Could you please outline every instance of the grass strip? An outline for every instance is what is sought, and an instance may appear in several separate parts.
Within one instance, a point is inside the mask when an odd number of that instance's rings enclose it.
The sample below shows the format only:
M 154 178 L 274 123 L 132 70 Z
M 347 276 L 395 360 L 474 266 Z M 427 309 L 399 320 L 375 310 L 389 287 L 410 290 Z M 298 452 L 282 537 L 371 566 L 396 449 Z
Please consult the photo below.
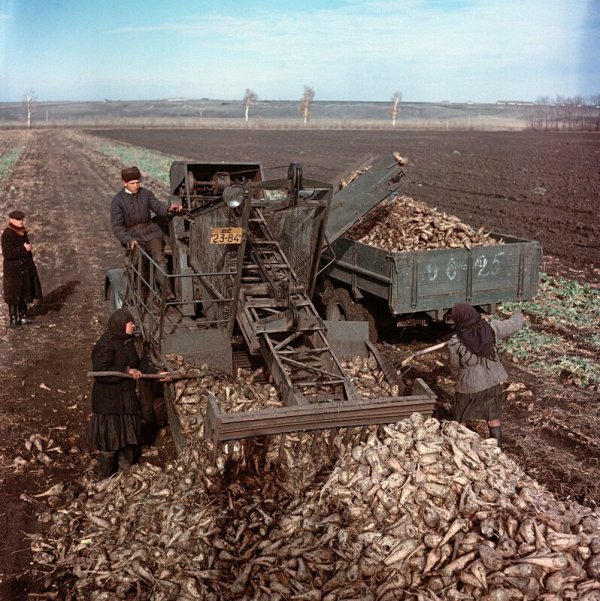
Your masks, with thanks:
M 516 310 L 520 310 L 527 314 L 538 317 L 553 323 L 557 323 L 563 327 L 584 328 L 596 328 L 600 322 L 600 291 L 586 284 L 556 276 L 550 276 L 541 272 L 539 292 L 535 299 L 531 301 L 516 303 L 507 303 L 502 305 L 502 311 L 510 313 Z
M 1 157 L 0 158 L 0 184 L 3 184 L 10 176 L 16 164 L 25 150 L 25 145 L 20 145 L 12 148 Z
M 101 144 L 95 150 L 109 157 L 114 158 L 122 162 L 126 165 L 137 165 L 142 172 L 148 175 L 162 184 L 169 185 L 169 175 L 171 164 L 175 159 L 153 151 L 136 147 L 132 147 L 110 144 Z
M 91 135 L 78 133 L 74 135 L 82 142 L 97 152 L 117 161 L 125 166 L 137 165 L 143 174 L 150 177 L 160 184 L 169 187 L 169 175 L 172 162 L 176 160 L 181 160 L 181 157 L 172 157 L 159 152 L 123 143 L 107 143 L 105 139 L 101 139 Z
M 542 273 L 539 292 L 535 300 L 524 302 L 503 304 L 499 309 L 500 316 L 506 316 L 515 311 L 521 311 L 525 314 L 536 318 L 537 324 L 556 324 L 561 332 L 582 332 L 580 339 L 584 340 L 588 346 L 600 347 L 600 292 L 588 285 L 563 278 Z M 516 334 L 501 342 L 501 352 L 513 361 L 533 371 L 555 375 L 566 371 L 572 376 L 574 383 L 584 388 L 600 385 L 600 358 L 590 357 L 590 351 L 578 346 L 576 339 L 559 334 L 546 332 L 539 325 L 533 326 L 528 323 Z

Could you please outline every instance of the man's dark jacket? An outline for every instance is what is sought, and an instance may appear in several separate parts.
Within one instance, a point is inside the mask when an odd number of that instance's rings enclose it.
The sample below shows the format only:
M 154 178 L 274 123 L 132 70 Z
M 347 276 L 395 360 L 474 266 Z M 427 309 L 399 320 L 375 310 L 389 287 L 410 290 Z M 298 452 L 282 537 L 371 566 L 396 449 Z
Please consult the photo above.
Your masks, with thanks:
M 162 232 L 158 225 L 152 222 L 152 212 L 159 217 L 165 217 L 168 213 L 168 205 L 158 200 L 152 192 L 145 188 L 141 188 L 137 194 L 131 194 L 124 188 L 115 195 L 111 202 L 111 224 L 113 232 L 117 238 L 126 247 L 132 240 L 147 241 L 162 237 Z

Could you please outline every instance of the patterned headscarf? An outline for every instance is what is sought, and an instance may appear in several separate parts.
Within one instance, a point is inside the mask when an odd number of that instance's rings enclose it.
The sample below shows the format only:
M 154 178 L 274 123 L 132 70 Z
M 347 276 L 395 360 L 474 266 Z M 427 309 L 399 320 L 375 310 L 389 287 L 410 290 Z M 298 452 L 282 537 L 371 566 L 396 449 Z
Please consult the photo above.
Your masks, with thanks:
M 494 331 L 488 322 L 482 319 L 480 313 L 471 305 L 467 303 L 456 303 L 452 309 L 451 315 L 454 322 L 457 335 L 461 343 L 471 352 L 477 356 L 482 358 L 496 360 L 496 339 Z

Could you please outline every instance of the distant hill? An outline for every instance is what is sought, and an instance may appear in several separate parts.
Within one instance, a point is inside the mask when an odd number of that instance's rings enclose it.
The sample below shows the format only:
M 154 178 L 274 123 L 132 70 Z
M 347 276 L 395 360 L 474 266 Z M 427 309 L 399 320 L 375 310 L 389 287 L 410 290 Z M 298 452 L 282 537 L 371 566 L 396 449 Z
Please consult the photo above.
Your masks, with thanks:
M 213 100 L 209 99 L 191 100 L 175 98 L 151 101 L 57 102 L 37 102 L 32 118 L 32 127 L 74 126 L 79 127 L 217 127 L 304 128 L 298 101 L 259 101 L 251 105 L 248 123 L 244 119 L 244 108 L 241 101 Z M 532 108 L 529 103 L 501 102 L 491 104 L 469 103 L 425 103 L 403 102 L 396 119 L 396 128 L 503 130 L 526 129 Z M 391 128 L 390 102 L 353 102 L 315 101 L 311 106 L 308 128 Z M 25 125 L 25 110 L 22 103 L 0 103 L 0 127 L 12 127 Z

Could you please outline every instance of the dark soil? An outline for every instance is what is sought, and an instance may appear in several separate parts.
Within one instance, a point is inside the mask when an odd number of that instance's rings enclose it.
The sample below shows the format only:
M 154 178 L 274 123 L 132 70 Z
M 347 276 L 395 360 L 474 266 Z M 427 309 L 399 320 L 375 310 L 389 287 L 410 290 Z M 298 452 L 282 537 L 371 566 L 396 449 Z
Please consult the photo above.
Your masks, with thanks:
M 110 130 L 95 133 L 197 162 L 225 162 L 248 161 L 261 163 L 267 177 L 278 176 L 291 161 L 300 162 L 307 176 L 334 182 L 369 154 L 381 155 L 397 151 L 409 160 L 401 192 L 456 216 L 474 227 L 541 241 L 545 254 L 558 258 L 546 266 L 551 270 L 580 270 L 587 281 L 600 279 L 600 211 L 598 205 L 600 186 L 600 135 L 591 133 L 507 132 L 326 131 L 228 130 Z
M 69 486 L 91 463 L 82 437 L 89 412 L 87 373 L 91 348 L 103 329 L 109 310 L 103 294 L 106 269 L 122 265 L 122 250 L 109 229 L 109 200 L 118 189 L 120 164 L 101 157 L 59 130 L 31 132 L 26 151 L 0 192 L 6 212 L 17 206 L 25 211 L 46 299 L 34 310 L 35 324 L 18 330 L 0 329 L 4 349 L 0 364 L 0 599 L 23 599 L 43 586 L 36 578 L 27 536 L 46 527 L 36 517 L 46 508 L 42 498 L 35 496 L 59 481 Z M 546 268 L 590 283 L 600 283 L 599 215 L 597 195 L 600 188 L 600 137 L 588 134 L 359 132 L 347 131 L 143 131 L 101 132 L 106 135 L 194 161 L 260 161 L 269 177 L 284 170 L 290 161 L 302 161 L 306 175 L 333 181 L 366 154 L 398 151 L 410 159 L 403 192 L 454 214 L 474 226 L 541 240 L 546 254 Z M 549 489 L 589 504 L 598 502 L 600 486 L 596 481 L 600 466 L 600 405 L 597 391 L 582 391 L 567 379 L 543 379 L 510 365 L 511 380 L 524 384 L 505 404 L 505 449 Z M 443 354 L 417 361 L 407 376 L 422 376 L 439 394 L 438 417 L 447 417 L 451 396 Z M 24 445 L 36 433 L 51 439 L 58 450 L 46 452 L 53 461 L 46 467 Z M 420 344 L 418 338 L 382 341 L 381 348 L 395 361 L 399 356 L 397 343 Z M 13 461 L 18 455 L 30 461 L 27 468 L 14 470 Z M 159 440 L 160 453 L 171 453 L 168 440 Z M 167 192 L 154 182 L 146 183 L 164 198 Z M 0 318 L 6 324 L 6 306 Z

